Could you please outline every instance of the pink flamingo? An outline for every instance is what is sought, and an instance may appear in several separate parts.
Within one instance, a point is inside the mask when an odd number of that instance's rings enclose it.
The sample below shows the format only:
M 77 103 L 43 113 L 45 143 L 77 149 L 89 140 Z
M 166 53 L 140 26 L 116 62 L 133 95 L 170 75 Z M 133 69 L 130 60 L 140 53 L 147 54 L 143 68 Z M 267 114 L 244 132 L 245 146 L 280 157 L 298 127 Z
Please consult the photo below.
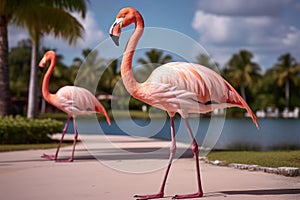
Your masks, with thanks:
M 56 55 L 54 51 L 47 51 L 42 59 L 39 64 L 40 67 L 44 67 L 47 62 L 50 62 L 50 66 L 45 75 L 42 85 L 42 93 L 45 100 L 49 103 L 68 114 L 68 118 L 64 127 L 62 135 L 58 146 L 55 155 L 47 155 L 45 154 L 41 157 L 57 161 L 58 153 L 60 148 L 68 126 L 70 119 L 73 118 L 74 130 L 74 139 L 72 153 L 70 159 L 66 160 L 59 160 L 62 161 L 72 162 L 74 159 L 74 153 L 77 140 L 78 136 L 76 125 L 76 115 L 84 115 L 88 114 L 97 113 L 103 114 L 106 118 L 109 125 L 110 123 L 110 119 L 105 109 L 92 93 L 86 89 L 80 87 L 72 86 L 65 86 L 59 89 L 56 94 L 51 94 L 49 91 L 49 81 L 55 67 L 56 63 Z
M 144 83 L 138 83 L 133 76 L 132 67 L 132 60 L 136 46 L 143 32 L 144 24 L 143 18 L 139 12 L 132 8 L 124 8 L 118 14 L 115 21 L 110 29 L 110 35 L 117 46 L 118 40 L 121 33 L 121 29 L 131 24 L 135 24 L 135 29 L 125 49 L 121 66 L 121 75 L 125 86 L 128 92 L 135 98 L 166 111 L 170 117 L 171 139 L 170 155 L 168 165 L 160 188 L 158 194 L 140 195 L 134 195 L 139 199 L 146 199 L 163 198 L 165 185 L 175 152 L 176 148 L 176 144 L 174 130 L 174 117 L 175 113 L 179 113 L 186 123 L 187 130 L 192 140 L 192 149 L 196 163 L 198 190 L 196 193 L 191 194 L 175 195 L 174 198 L 178 199 L 202 197 L 203 193 L 200 176 L 200 170 L 198 156 L 198 145 L 194 137 L 187 119 L 189 113 L 206 113 L 211 111 L 216 108 L 238 107 L 245 108 L 258 128 L 258 121 L 248 105 L 228 82 L 215 72 L 198 64 L 182 62 L 173 62 L 165 64 L 155 69 L 149 77 Z

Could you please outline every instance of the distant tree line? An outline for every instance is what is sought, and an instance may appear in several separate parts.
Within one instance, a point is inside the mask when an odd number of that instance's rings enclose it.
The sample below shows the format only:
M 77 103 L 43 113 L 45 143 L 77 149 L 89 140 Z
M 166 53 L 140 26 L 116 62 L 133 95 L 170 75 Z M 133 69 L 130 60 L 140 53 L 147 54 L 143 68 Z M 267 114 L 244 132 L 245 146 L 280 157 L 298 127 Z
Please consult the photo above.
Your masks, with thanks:
M 279 56 L 277 61 L 264 72 L 262 72 L 261 67 L 253 61 L 253 54 L 246 50 L 242 50 L 232 56 L 224 67 L 218 70 L 225 79 L 233 85 L 236 89 L 249 104 L 253 110 L 264 109 L 268 107 L 277 108 L 281 110 L 285 108 L 293 109 L 295 107 L 300 107 L 300 65 L 290 53 Z M 90 90 L 97 96 L 100 94 L 109 95 L 113 93 L 118 96 L 116 102 L 120 108 L 129 105 L 124 98 L 128 95 L 122 83 L 120 73 L 120 60 L 108 60 L 101 57 L 101 52 L 93 51 L 89 49 L 83 49 L 81 55 L 74 58 L 72 63 L 69 67 L 63 63 L 63 55 L 58 55 L 57 66 L 54 71 L 53 76 L 50 82 L 50 91 L 54 92 L 59 88 L 65 85 L 73 85 L 74 83 Z M 28 95 L 28 85 L 30 78 L 30 65 L 32 44 L 30 40 L 21 40 L 16 47 L 11 48 L 9 55 L 10 75 L 9 73 L 11 95 L 16 99 L 26 99 Z M 149 49 L 143 57 L 135 59 L 143 66 L 135 69 L 135 76 L 140 82 L 144 81 L 155 68 L 162 64 L 172 61 L 172 56 L 156 49 Z M 218 64 L 212 61 L 207 55 L 199 54 L 195 59 L 197 63 L 204 65 L 215 70 Z M 136 99 L 130 98 L 130 109 L 140 109 L 144 104 Z M 44 103 L 40 91 L 38 93 L 38 103 L 40 109 Z M 41 86 L 42 77 L 43 73 L 38 72 L 38 86 Z M 47 48 L 43 47 L 37 55 L 40 59 Z M 110 107 L 110 100 L 108 99 L 103 102 L 109 110 Z
M 54 1 L 44 0 L 32 0 L 28 1 L 16 0 L 0 0 L 0 88 L 1 93 L 0 104 L 0 116 L 17 113 L 26 105 L 27 110 L 22 111 L 30 118 L 36 118 L 38 106 L 45 105 L 40 95 L 41 75 L 37 70 L 37 61 L 48 48 L 40 47 L 41 38 L 48 34 L 65 39 L 69 44 L 73 44 L 83 36 L 84 30 L 83 25 L 70 14 L 76 12 L 84 19 L 86 15 L 88 0 L 58 0 Z M 282 111 L 285 107 L 290 109 L 300 106 L 299 73 L 299 64 L 290 53 L 279 56 L 277 61 L 266 71 L 262 72 L 261 67 L 253 61 L 253 54 L 246 50 L 242 50 L 232 56 L 225 67 L 218 70 L 240 93 L 254 110 L 261 109 L 268 107 L 278 108 Z M 111 94 L 115 91 L 119 96 L 116 102 L 121 107 L 127 103 L 122 97 L 127 95 L 120 79 L 120 60 L 106 60 L 101 57 L 101 52 L 90 52 L 89 48 L 82 51 L 82 56 L 74 58 L 73 62 L 69 67 L 63 63 L 63 55 L 58 55 L 58 66 L 54 72 L 50 86 L 50 91 L 55 91 L 60 87 L 67 84 L 80 84 L 98 94 L 102 93 Z M 153 69 L 160 65 L 173 60 L 172 56 L 160 51 L 153 49 L 145 53 L 146 58 L 138 58 L 137 62 L 145 66 L 135 70 L 137 80 L 142 81 L 146 79 Z M 8 24 L 12 24 L 27 29 L 30 38 L 19 42 L 17 46 L 9 49 L 8 38 Z M 196 57 L 196 62 L 216 70 L 216 65 L 207 55 L 201 54 Z M 130 108 L 139 109 L 143 104 L 137 100 L 130 98 Z M 11 109 L 12 101 L 22 106 L 16 106 Z

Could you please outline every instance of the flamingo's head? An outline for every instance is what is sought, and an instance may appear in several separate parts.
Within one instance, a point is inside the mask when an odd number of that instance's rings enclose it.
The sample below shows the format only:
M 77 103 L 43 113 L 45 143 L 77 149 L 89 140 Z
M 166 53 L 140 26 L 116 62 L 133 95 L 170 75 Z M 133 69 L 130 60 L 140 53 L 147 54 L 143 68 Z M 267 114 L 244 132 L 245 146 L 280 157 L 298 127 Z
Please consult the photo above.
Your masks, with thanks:
M 121 29 L 133 23 L 135 23 L 138 21 L 138 17 L 141 21 L 143 20 L 140 14 L 136 9 L 132 8 L 123 8 L 118 14 L 115 21 L 112 25 L 109 32 L 112 39 L 117 46 L 119 45 L 119 38 L 121 33 Z
M 46 63 L 50 61 L 51 61 L 51 59 L 55 58 L 56 55 L 54 51 L 47 51 L 44 55 L 40 62 L 39 63 L 39 67 L 44 68 Z

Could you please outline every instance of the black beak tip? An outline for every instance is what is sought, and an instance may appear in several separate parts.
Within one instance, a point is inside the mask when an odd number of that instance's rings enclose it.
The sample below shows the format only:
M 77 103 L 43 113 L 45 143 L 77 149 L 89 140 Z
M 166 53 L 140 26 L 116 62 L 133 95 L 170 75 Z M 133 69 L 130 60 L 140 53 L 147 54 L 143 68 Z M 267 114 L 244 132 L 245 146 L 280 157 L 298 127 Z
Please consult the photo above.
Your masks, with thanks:
M 119 36 L 117 36 L 110 34 L 110 36 L 115 44 L 115 45 L 119 46 Z
M 44 67 L 39 67 L 40 72 L 43 73 L 44 71 Z

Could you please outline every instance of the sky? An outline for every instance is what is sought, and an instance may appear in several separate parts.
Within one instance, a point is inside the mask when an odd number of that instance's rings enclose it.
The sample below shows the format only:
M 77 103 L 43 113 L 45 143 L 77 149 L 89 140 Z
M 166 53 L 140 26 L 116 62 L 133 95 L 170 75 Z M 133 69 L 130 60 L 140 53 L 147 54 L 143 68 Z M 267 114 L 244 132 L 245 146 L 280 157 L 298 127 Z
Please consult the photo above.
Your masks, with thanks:
M 88 11 L 85 19 L 81 19 L 78 14 L 72 13 L 83 25 L 85 29 L 84 38 L 78 40 L 76 46 L 70 46 L 62 40 L 49 36 L 45 36 L 42 40 L 42 45 L 48 47 L 56 49 L 58 53 L 64 56 L 64 61 L 67 65 L 72 63 L 73 58 L 81 56 L 82 49 L 88 48 L 93 49 L 104 41 L 108 41 L 109 35 L 109 29 L 114 21 L 119 10 L 125 7 L 133 7 L 140 11 L 144 19 L 146 27 L 152 27 L 165 28 L 181 34 L 202 46 L 208 54 L 212 57 L 214 61 L 219 63 L 221 68 L 226 64 L 233 54 L 237 53 L 243 49 L 250 51 L 254 54 L 253 60 L 262 67 L 263 71 L 271 67 L 276 63 L 279 56 L 289 52 L 300 62 L 300 1 L 296 0 L 187 0 L 145 0 L 141 1 L 133 0 L 114 0 L 110 1 L 104 0 L 90 0 L 88 7 Z M 17 42 L 28 37 L 27 31 L 9 25 L 9 47 L 16 46 Z M 190 43 L 179 37 L 172 41 L 175 52 L 179 51 L 183 51 L 187 54 L 194 55 L 198 54 Z M 146 28 L 144 34 L 145 39 L 156 44 L 163 48 L 166 41 L 165 35 L 160 36 L 148 34 Z M 100 49 L 105 52 L 105 47 Z M 135 27 L 131 25 L 131 30 Z

